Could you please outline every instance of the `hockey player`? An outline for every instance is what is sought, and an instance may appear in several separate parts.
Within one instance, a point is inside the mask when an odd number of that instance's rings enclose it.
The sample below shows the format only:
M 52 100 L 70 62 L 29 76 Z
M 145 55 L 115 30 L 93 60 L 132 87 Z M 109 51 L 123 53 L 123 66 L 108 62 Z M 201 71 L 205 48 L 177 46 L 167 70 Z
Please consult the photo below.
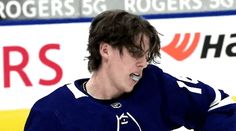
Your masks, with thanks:
M 37 101 L 32 108 L 25 126 L 25 131 L 169 131 L 184 126 L 189 129 L 193 129 L 197 131 L 236 131 L 236 105 L 230 97 L 221 90 L 215 89 L 200 81 L 185 77 L 175 77 L 162 71 L 158 66 L 149 63 L 156 60 L 154 58 L 160 56 L 160 44 L 159 35 L 155 28 L 146 20 L 136 15 L 120 10 L 110 10 L 99 14 L 92 22 L 90 27 L 88 49 L 90 54 L 88 57 L 88 70 L 92 73 L 91 78 L 80 79 L 59 88 L 47 96 Z

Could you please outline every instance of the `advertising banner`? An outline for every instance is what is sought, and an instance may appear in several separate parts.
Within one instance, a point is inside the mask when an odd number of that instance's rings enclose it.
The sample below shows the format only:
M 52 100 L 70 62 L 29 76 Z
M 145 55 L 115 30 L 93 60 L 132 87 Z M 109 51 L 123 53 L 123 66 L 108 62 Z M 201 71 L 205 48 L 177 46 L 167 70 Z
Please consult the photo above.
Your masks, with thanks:
M 93 17 L 99 13 L 105 10 L 114 9 L 122 9 L 128 11 L 132 13 L 143 15 L 158 14 L 185 14 L 194 13 L 198 14 L 202 12 L 208 12 L 208 15 L 214 12 L 215 13 L 221 11 L 235 12 L 236 4 L 235 0 L 111 0 L 51 0 L 0 0 L 0 18 L 5 20 L 10 19 L 49 19 L 68 18 Z

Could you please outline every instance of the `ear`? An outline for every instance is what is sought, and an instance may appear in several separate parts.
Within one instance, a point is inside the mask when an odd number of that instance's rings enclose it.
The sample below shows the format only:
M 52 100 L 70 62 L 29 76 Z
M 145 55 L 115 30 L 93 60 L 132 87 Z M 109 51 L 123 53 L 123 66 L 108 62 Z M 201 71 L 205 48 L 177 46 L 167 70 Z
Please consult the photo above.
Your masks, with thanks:
M 109 56 L 111 46 L 107 43 L 103 42 L 100 44 L 99 50 L 100 54 L 102 58 L 102 59 L 107 60 Z

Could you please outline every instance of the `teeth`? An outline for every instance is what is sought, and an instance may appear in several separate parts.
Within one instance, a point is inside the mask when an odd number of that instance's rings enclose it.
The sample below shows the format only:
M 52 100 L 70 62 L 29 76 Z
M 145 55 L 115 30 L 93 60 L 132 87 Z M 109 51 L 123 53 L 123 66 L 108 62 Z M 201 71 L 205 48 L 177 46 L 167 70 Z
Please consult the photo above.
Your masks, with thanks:
M 137 81 L 142 77 L 138 74 L 133 73 L 131 75 L 130 73 L 130 77 L 135 81 Z

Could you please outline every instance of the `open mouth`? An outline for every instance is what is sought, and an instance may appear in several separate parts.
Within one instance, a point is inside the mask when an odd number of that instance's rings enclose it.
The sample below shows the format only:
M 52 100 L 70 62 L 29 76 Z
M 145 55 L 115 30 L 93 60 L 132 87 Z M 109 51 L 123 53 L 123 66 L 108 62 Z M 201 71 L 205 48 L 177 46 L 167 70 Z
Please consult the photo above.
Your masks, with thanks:
M 130 75 L 131 79 L 132 79 L 137 82 L 138 81 L 141 79 L 141 75 L 140 74 L 132 73 Z

